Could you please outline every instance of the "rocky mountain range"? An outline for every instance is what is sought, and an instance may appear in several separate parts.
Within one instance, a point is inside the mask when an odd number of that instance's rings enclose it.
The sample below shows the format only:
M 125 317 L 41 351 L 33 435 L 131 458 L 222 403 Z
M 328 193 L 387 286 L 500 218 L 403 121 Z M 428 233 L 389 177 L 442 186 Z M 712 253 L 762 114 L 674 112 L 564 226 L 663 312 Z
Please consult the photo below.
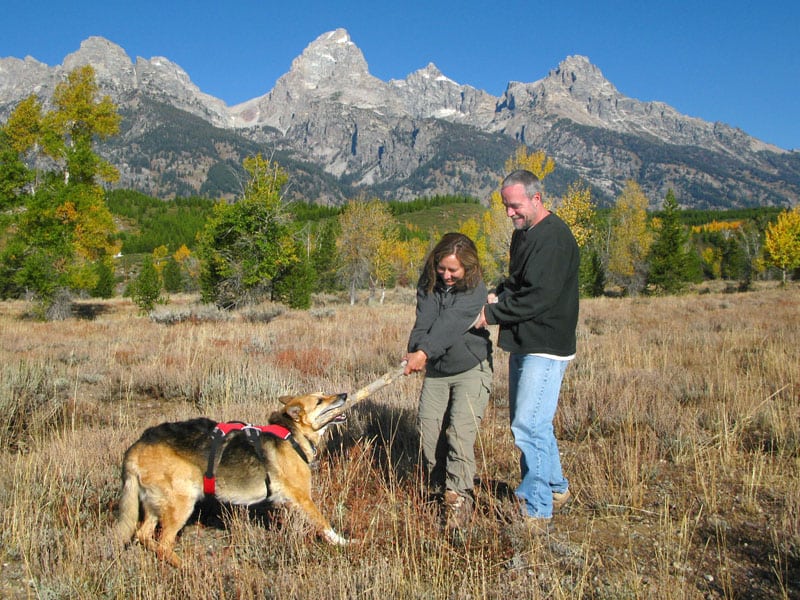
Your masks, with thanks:
M 124 116 L 120 134 L 99 149 L 121 172 L 120 186 L 164 198 L 202 194 L 212 197 L 233 197 L 241 191 L 243 157 L 259 152 L 274 158 L 290 172 L 289 195 L 313 202 L 336 204 L 357 196 L 402 200 L 444 194 L 459 194 L 486 199 L 502 177 L 503 163 L 521 143 L 554 157 L 557 167 L 545 182 L 548 194 L 559 197 L 574 180 L 585 179 L 599 204 L 609 204 L 631 178 L 640 184 L 656 208 L 671 187 L 682 207 L 717 208 L 796 205 L 800 197 L 800 153 L 774 147 L 730 126 L 685 116 L 662 102 L 644 102 L 622 95 L 585 56 L 569 56 L 544 77 L 532 83 L 510 82 L 501 97 L 450 80 L 432 63 L 400 80 L 383 81 L 371 75 L 363 54 L 342 28 L 319 36 L 292 62 L 291 67 L 265 95 L 232 107 L 200 90 L 181 67 L 162 57 L 131 59 L 122 48 L 101 37 L 90 37 L 60 65 L 51 67 L 31 58 L 0 58 L 0 121 L 24 98 L 36 93 L 46 104 L 56 84 L 77 66 L 92 64 L 102 93 L 110 95 Z

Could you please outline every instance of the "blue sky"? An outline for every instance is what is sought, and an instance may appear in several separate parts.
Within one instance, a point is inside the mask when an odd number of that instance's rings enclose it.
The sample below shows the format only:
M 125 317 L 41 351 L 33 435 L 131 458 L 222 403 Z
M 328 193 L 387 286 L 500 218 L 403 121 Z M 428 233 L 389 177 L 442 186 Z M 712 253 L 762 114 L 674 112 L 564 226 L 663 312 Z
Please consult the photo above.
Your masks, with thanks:
M 372 0 L 356 0 L 349 2 L 298 0 L 265 1 L 105 0 L 7 2 L 0 20 L 0 58 L 31 56 L 53 67 L 90 35 L 100 35 L 121 46 L 131 58 L 163 56 L 182 67 L 201 90 L 232 105 L 267 93 L 309 43 L 327 31 L 344 27 L 363 53 L 373 75 L 383 80 L 400 79 L 432 62 L 449 78 L 500 95 L 509 81 L 533 82 L 543 77 L 568 55 L 584 54 L 622 94 L 646 101 L 661 100 L 687 115 L 733 125 L 762 140 L 787 149 L 800 148 L 800 4 L 796 0 L 751 2 L 742 0 L 548 2 L 511 0 L 504 2 L 410 0 L 388 3 Z

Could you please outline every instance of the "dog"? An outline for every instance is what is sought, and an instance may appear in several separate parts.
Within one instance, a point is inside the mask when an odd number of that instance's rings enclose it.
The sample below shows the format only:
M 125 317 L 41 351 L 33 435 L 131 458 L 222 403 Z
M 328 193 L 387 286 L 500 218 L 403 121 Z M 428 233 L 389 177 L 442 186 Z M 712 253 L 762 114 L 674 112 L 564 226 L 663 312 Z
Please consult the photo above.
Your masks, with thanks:
M 220 424 L 204 417 L 180 422 L 164 423 L 147 429 L 124 454 L 118 517 L 113 529 L 113 538 L 119 547 L 131 542 L 134 536 L 146 548 L 175 567 L 181 567 L 181 559 L 173 550 L 177 535 L 193 513 L 195 505 L 211 491 L 220 502 L 243 506 L 267 501 L 275 505 L 287 504 L 305 515 L 316 530 L 329 544 L 344 545 L 350 542 L 335 531 L 311 498 L 311 464 L 328 425 L 341 423 L 347 419 L 343 413 L 348 394 L 326 395 L 281 396 L 282 408 L 272 413 L 267 422 L 271 424 L 262 428 L 240 424 L 231 428 L 230 424 Z M 283 433 L 283 436 L 254 430 L 268 430 L 270 427 Z M 220 433 L 223 425 L 229 425 L 227 434 Z M 139 524 L 140 505 L 144 516 Z M 160 536 L 156 539 L 156 528 L 160 526 Z

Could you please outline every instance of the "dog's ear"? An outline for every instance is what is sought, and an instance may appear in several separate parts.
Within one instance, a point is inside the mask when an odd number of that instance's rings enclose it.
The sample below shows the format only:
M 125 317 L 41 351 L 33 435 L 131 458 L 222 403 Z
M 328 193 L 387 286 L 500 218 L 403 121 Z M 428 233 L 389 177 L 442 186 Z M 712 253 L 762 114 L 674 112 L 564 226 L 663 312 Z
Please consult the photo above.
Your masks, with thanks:
M 281 403 L 285 405 L 293 399 L 294 399 L 294 396 L 288 395 L 283 395 L 278 398 L 278 399 Z
M 300 420 L 305 412 L 303 408 L 300 404 L 294 404 L 289 406 L 288 406 L 285 412 L 290 418 L 296 422 Z

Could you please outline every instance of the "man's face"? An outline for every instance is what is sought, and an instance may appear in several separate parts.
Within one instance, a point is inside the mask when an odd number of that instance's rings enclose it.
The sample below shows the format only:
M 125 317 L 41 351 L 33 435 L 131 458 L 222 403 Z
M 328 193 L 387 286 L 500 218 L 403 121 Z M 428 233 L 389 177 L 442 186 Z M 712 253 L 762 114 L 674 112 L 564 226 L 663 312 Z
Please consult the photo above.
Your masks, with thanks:
M 527 197 L 523 184 L 514 184 L 509 186 L 502 188 L 501 193 L 503 203 L 506 209 L 507 216 L 511 218 L 514 228 L 519 230 L 528 228 L 537 223 L 539 219 L 539 212 L 542 207 L 540 194 L 536 193 L 532 199 Z

